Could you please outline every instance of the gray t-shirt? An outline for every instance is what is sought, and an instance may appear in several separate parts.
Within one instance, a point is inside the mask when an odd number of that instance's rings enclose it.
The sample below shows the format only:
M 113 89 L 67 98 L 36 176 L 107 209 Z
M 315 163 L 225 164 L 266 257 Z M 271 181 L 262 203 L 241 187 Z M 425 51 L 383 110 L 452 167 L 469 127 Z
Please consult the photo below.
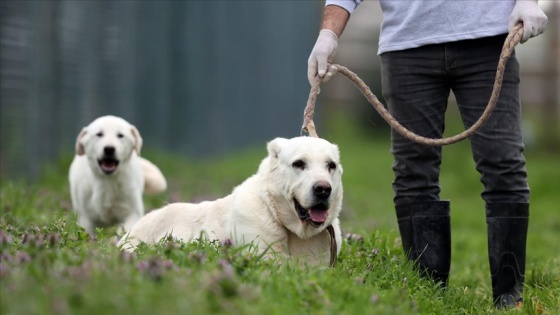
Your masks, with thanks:
M 379 44 L 378 54 L 391 51 L 395 51 L 418 47 L 425 45 L 486 37 L 508 33 L 508 19 L 515 4 L 515 0 L 379 0 L 383 15 Z M 326 5 L 337 5 L 352 13 L 363 0 L 326 0 Z

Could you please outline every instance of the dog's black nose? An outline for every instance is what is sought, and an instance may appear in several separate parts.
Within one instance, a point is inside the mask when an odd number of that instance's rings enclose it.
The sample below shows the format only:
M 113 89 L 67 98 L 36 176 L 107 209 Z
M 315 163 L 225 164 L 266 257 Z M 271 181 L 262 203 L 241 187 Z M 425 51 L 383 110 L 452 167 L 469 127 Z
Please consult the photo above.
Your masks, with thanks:
M 111 146 L 108 146 L 104 147 L 104 152 L 105 156 L 113 156 L 115 152 L 115 147 Z
M 313 191 L 316 197 L 324 199 L 329 197 L 331 193 L 332 189 L 331 185 L 327 182 L 325 181 L 321 181 L 316 183 L 313 187 Z

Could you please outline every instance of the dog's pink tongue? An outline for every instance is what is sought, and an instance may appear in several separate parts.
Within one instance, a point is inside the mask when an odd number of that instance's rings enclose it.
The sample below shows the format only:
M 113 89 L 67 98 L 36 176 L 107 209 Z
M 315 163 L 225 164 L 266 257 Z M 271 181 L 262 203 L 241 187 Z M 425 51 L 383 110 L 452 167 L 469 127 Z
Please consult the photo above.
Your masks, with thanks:
M 310 217 L 312 221 L 317 222 L 325 222 L 328 216 L 328 211 L 326 210 L 324 210 L 310 209 L 309 212 Z
M 116 167 L 116 163 L 112 161 L 102 161 L 101 165 L 103 170 L 106 171 L 111 171 L 115 169 Z

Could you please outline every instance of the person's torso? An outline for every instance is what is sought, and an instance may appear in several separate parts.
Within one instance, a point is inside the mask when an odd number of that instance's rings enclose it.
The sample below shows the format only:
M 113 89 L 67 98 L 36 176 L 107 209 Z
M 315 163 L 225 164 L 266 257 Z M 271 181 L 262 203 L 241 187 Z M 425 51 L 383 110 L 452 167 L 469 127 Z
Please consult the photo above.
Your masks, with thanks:
M 418 47 L 426 45 L 472 39 L 508 33 L 508 18 L 515 4 L 515 0 L 379 0 L 383 13 L 383 21 L 380 34 L 378 55 L 390 51 L 395 51 Z

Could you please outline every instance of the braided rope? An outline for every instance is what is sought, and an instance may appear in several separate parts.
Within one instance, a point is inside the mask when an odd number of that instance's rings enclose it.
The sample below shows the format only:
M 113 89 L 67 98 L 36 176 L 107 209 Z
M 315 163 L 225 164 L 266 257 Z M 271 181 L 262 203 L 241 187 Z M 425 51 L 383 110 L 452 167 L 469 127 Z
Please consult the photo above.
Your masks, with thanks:
M 338 65 L 332 65 L 340 73 L 344 75 L 354 83 L 366 98 L 387 123 L 400 134 L 409 139 L 416 142 L 432 146 L 441 146 L 455 143 L 465 139 L 475 133 L 489 118 L 497 103 L 502 86 L 503 76 L 505 70 L 505 66 L 516 46 L 520 41 L 523 35 L 523 24 L 518 24 L 509 34 L 504 43 L 498 64 L 492 93 L 486 108 L 479 119 L 468 129 L 456 135 L 444 138 L 438 139 L 429 138 L 418 135 L 402 126 L 385 108 L 379 101 L 366 84 L 354 73 L 344 66 Z M 318 137 L 313 120 L 315 109 L 315 104 L 319 90 L 321 79 L 317 76 L 313 82 L 305 110 L 302 131 L 306 132 L 311 136 Z

